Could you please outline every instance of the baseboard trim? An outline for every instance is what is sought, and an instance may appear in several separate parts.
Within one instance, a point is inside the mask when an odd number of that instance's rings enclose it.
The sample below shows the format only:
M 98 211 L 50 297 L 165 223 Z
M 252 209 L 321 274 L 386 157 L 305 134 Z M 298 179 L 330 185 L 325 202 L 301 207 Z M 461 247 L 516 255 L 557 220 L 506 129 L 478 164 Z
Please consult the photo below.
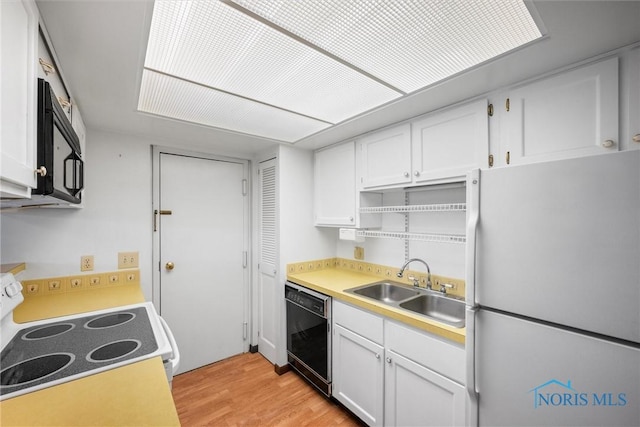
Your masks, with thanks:
M 274 370 L 278 375 L 282 375 L 285 373 L 290 371 L 291 369 L 292 368 L 288 364 L 284 366 L 280 366 L 276 364 L 274 366 Z

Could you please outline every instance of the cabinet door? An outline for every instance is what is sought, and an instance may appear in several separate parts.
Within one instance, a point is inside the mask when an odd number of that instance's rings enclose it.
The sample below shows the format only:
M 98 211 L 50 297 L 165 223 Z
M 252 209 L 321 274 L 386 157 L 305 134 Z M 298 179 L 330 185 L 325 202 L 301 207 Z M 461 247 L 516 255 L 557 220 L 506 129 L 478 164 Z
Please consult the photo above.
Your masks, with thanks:
M 509 128 L 509 140 L 504 162 L 514 164 L 519 164 L 553 160 L 596 154 L 618 150 L 619 143 L 618 138 L 618 58 L 607 60 L 524 86 L 509 93 L 509 112 L 505 115 Z
M 339 325 L 334 324 L 333 337 L 333 396 L 370 426 L 383 426 L 383 378 L 384 374 L 383 347 L 358 335 Z
M 20 1 L 0 1 L 0 61 L 2 68 L 0 79 L 1 104 L 0 109 L 0 144 L 2 148 L 0 156 L 0 195 L 4 197 L 30 197 L 31 188 L 36 186 L 35 164 L 36 158 L 36 107 L 37 101 L 36 78 L 37 20 L 37 10 L 35 4 L 30 0 Z
M 315 152 L 314 188 L 315 212 L 315 225 L 336 226 L 354 226 L 356 217 L 355 164 L 355 142 L 340 145 Z
M 411 140 L 410 123 L 380 131 L 358 140 L 361 152 L 361 188 L 371 188 L 410 183 L 412 181 L 411 174 Z
M 488 125 L 487 100 L 484 99 L 449 110 L 431 115 L 412 123 L 413 171 L 415 183 L 449 178 L 464 177 L 469 170 L 487 166 L 488 152 Z
M 59 68 L 55 62 L 51 53 L 52 47 L 48 45 L 42 33 L 39 33 L 38 42 L 38 62 L 37 71 L 38 77 L 46 80 L 49 84 L 68 119 L 72 122 L 72 109 L 69 95 L 64 84 L 63 84 Z
M 385 358 L 386 362 L 385 375 L 385 426 L 461 426 L 465 424 L 465 388 L 461 385 L 454 382 L 390 350 L 386 350 Z

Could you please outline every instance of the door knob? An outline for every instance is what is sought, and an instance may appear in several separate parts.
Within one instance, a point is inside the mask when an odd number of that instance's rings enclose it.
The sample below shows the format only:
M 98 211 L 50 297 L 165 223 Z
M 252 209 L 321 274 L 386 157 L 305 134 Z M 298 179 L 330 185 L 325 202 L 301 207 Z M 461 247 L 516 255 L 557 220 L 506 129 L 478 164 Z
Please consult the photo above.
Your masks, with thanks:
M 173 262 L 170 261 L 166 263 L 165 268 L 167 270 L 173 270 L 175 266 Z

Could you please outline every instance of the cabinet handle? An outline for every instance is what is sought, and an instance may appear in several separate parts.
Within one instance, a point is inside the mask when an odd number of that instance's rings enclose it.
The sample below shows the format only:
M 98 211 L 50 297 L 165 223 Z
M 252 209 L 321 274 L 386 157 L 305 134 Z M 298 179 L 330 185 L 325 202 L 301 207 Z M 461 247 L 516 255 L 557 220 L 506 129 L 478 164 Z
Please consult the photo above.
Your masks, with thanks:
M 419 171 L 415 171 L 414 174 L 417 178 L 418 177 L 420 176 L 420 172 Z
M 389 357 L 386 357 L 386 361 L 387 363 L 391 363 L 392 361 L 393 360 Z
M 380 359 L 381 355 L 380 357 L 380 354 L 376 353 L 375 355 L 376 359 Z
M 632 140 L 637 143 L 640 143 L 640 134 L 637 134 L 632 137 Z
M 510 165 L 510 151 L 507 151 L 506 154 L 505 158 L 507 166 L 509 163 Z
M 62 107 L 67 108 L 71 106 L 71 102 L 67 99 L 66 99 L 61 96 L 59 96 L 57 97 L 58 101 Z
M 44 177 L 47 175 L 47 170 L 45 166 L 42 166 L 35 170 L 35 171 L 39 176 Z
M 408 178 L 410 176 L 409 172 L 405 172 L 404 175 L 405 178 Z
M 610 148 L 614 146 L 615 144 L 615 142 L 613 140 L 609 139 L 607 140 L 606 140 L 601 143 L 602 147 L 606 148 Z
M 45 75 L 53 74 L 57 72 L 54 66 L 41 58 L 39 58 L 39 62 L 45 73 Z
M 354 217 L 349 217 L 349 222 L 352 223 L 354 222 Z

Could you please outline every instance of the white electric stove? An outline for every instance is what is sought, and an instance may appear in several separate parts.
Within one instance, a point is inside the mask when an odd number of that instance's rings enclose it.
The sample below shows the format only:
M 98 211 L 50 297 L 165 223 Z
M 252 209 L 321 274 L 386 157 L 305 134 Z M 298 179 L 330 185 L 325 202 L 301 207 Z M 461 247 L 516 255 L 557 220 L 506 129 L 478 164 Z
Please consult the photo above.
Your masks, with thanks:
M 143 303 L 20 324 L 13 322 L 13 310 L 23 301 L 22 286 L 10 273 L 1 276 L 0 321 L 0 400 L 6 399 L 157 356 L 162 356 L 169 383 L 179 363 L 179 352 L 169 329 L 150 303 Z

